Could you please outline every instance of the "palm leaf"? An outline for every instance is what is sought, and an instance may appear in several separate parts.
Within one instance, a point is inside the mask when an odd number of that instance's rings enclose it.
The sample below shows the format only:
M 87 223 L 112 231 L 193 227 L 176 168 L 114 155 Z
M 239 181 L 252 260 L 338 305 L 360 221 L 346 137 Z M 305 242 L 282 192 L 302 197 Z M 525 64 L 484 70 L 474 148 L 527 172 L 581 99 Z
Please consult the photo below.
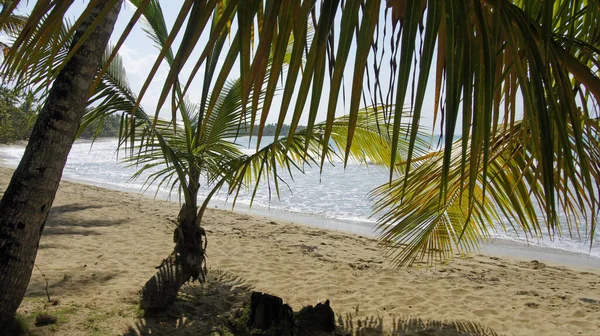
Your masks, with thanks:
M 202 213 L 213 195 L 222 187 L 227 186 L 227 194 L 234 197 L 233 206 L 241 190 L 247 190 L 251 192 L 251 205 L 258 189 L 266 184 L 269 189 L 269 196 L 274 190 L 275 196 L 280 197 L 279 183 L 286 183 L 284 177 L 293 178 L 293 172 L 302 173 L 306 167 L 320 167 L 322 148 L 326 143 L 329 162 L 335 156 L 339 157 L 348 150 L 350 158 L 360 163 L 386 167 L 392 155 L 393 146 L 387 133 L 380 133 L 381 128 L 390 128 L 391 124 L 384 124 L 381 115 L 382 108 L 368 108 L 358 111 L 357 122 L 352 144 L 348 148 L 348 130 L 350 123 L 350 116 L 337 117 L 331 128 L 329 140 L 325 140 L 327 122 L 317 123 L 312 130 L 304 129 L 265 146 L 252 155 L 241 155 L 229 161 L 222 161 L 218 170 L 220 179 L 214 178 L 215 186 L 204 201 L 201 212 Z M 420 138 L 417 142 L 417 153 L 425 153 L 427 146 L 424 133 L 419 132 Z M 395 149 L 400 151 L 394 156 L 399 159 L 404 158 L 408 149 L 408 141 L 404 141 Z M 410 133 L 410 124 L 402 124 L 402 130 L 405 135 Z M 405 165 L 398 164 L 393 167 L 399 172 L 404 169 Z M 287 175 L 280 173 L 285 171 Z
M 542 209 L 546 199 L 545 190 L 541 176 L 542 170 L 529 143 L 532 133 L 523 122 L 517 122 L 511 129 L 503 128 L 492 138 L 488 171 L 486 196 L 483 195 L 483 166 L 477 172 L 462 171 L 460 165 L 462 158 L 459 151 L 452 157 L 447 196 L 440 201 L 440 184 L 443 177 L 443 154 L 436 151 L 423 158 L 413 172 L 412 182 L 405 187 L 402 176 L 388 184 L 379 187 L 370 194 L 377 200 L 373 211 L 381 215 L 377 226 L 384 248 L 398 265 L 409 265 L 423 259 L 430 264 L 451 259 L 455 253 L 473 252 L 495 230 L 515 230 L 529 239 L 542 237 L 545 231 L 550 237 L 565 234 L 578 237 L 593 235 L 598 209 L 594 203 L 597 196 L 587 192 L 585 185 L 569 181 L 557 172 L 554 177 L 556 182 L 552 192 L 558 197 L 560 210 L 566 215 L 566 222 L 544 227 L 549 218 L 539 219 L 535 209 Z M 588 162 L 597 176 L 600 167 L 597 160 L 600 156 L 598 122 L 590 121 L 596 126 L 583 145 L 593 161 Z M 461 192 L 464 179 L 460 175 L 475 175 L 479 182 L 468 192 Z M 577 145 L 572 137 L 570 141 L 571 150 L 575 151 Z M 456 140 L 455 145 L 459 147 L 463 140 Z M 576 161 L 575 165 L 581 165 L 581 161 Z

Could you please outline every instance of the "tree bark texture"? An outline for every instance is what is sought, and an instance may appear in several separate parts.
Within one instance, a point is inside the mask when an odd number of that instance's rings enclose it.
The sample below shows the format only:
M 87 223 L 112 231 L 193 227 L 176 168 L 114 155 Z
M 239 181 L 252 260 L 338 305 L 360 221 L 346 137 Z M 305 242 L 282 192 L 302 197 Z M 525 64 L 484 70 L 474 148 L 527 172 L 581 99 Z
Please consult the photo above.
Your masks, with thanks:
M 205 258 L 206 238 L 204 230 L 199 226 L 197 200 L 197 196 L 199 185 L 200 171 L 190 162 L 188 185 L 190 196 L 185 198 L 190 202 L 183 204 L 178 216 L 178 227 L 174 230 L 173 239 L 175 247 L 170 256 L 163 260 L 156 273 L 146 282 L 141 291 L 140 306 L 145 312 L 150 313 L 167 309 L 175 302 L 179 290 L 189 279 L 204 281 L 206 274 L 206 263 Z
M 204 281 L 207 272 L 205 258 L 206 238 L 204 230 L 197 225 L 197 207 L 183 204 L 178 217 L 178 226 L 174 232 L 173 239 L 175 243 L 175 247 L 171 255 L 164 260 L 158 268 L 156 274 L 149 279 L 142 288 L 140 300 L 140 307 L 145 311 L 150 313 L 167 309 L 175 302 L 179 290 L 189 279 Z
M 194 280 L 198 279 L 202 282 L 205 276 L 205 255 L 206 239 L 204 230 L 199 225 L 197 198 L 199 188 L 200 170 L 190 161 L 190 170 L 188 184 L 191 200 L 190 204 L 183 204 L 178 217 L 178 222 L 179 226 L 175 233 L 174 239 L 176 246 L 175 250 L 178 264 L 182 267 L 183 273 L 190 276 Z
M 0 324 L 12 320 L 17 309 L 23 298 L 30 279 L 44 225 L 59 185 L 64 167 L 87 103 L 91 86 L 121 7 L 120 1 L 106 16 L 101 23 L 76 52 L 56 78 L 43 108 L 39 115 L 22 159 L 11 180 L 0 203 Z M 106 5 L 107 1 L 101 1 L 77 31 L 73 41 L 77 41 Z

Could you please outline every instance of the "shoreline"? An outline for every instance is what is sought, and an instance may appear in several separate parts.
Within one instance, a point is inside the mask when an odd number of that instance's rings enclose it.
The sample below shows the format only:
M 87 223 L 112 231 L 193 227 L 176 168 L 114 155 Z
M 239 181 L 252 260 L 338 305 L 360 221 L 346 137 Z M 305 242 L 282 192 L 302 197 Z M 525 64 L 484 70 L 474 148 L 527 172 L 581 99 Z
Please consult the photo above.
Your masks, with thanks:
M 408 269 L 397 269 L 383 256 L 375 240 L 362 236 L 297 224 L 260 215 L 210 208 L 202 221 L 208 237 L 207 259 L 210 274 L 206 284 L 191 283 L 185 286 L 171 314 L 157 322 L 139 315 L 138 300 L 140 287 L 156 272 L 155 268 L 172 250 L 173 220 L 180 209 L 177 203 L 149 199 L 139 195 L 64 180 L 61 184 L 41 239 L 36 264 L 43 273 L 34 271 L 24 300 L 18 312 L 25 316 L 34 316 L 41 311 L 66 316 L 52 329 L 41 327 L 34 330 L 43 335 L 86 335 L 90 334 L 123 335 L 128 328 L 150 327 L 153 334 L 181 335 L 186 334 L 208 335 L 228 316 L 233 314 L 252 289 L 279 296 L 294 309 L 328 299 L 337 317 L 343 324 L 371 326 L 386 335 L 396 328 L 398 321 L 415 318 L 431 321 L 464 321 L 482 324 L 504 335 L 595 335 L 600 328 L 600 271 L 588 272 L 527 259 L 523 261 L 491 256 L 456 256 L 452 262 L 431 268 L 418 266 Z M 11 170 L 0 166 L 0 196 L 7 185 Z M 47 303 L 46 292 L 60 303 L 56 307 Z
M 488 242 L 481 245 L 479 251 L 475 251 L 470 254 L 512 258 L 511 259 L 522 261 L 534 259 L 558 266 L 565 266 L 585 270 L 600 270 L 600 258 L 586 254 L 557 248 L 527 244 L 507 239 L 499 238 L 491 238 Z M 246 209 L 245 205 L 240 207 L 236 206 L 235 210 L 227 209 L 223 209 L 226 211 L 232 211 L 237 213 L 264 216 L 271 219 L 281 220 L 313 228 L 339 232 L 361 236 L 376 240 L 377 236 L 372 230 L 368 230 L 362 222 L 319 217 L 306 214 L 286 212 L 278 210 L 271 210 L 259 208 Z M 239 208 L 245 208 L 241 211 Z
M 493 237 L 486 243 L 481 244 L 479 250 L 472 251 L 472 255 L 484 255 L 509 258 L 520 261 L 531 260 L 537 260 L 559 266 L 564 266 L 582 270 L 600 270 L 600 257 L 555 247 L 535 245 L 509 239 Z M 268 208 L 263 206 L 255 205 L 251 208 L 245 204 L 239 202 L 233 210 L 229 204 L 219 201 L 213 201 L 208 207 L 215 208 L 240 214 L 245 214 L 264 217 L 270 220 L 277 220 L 314 228 L 362 236 L 372 239 L 377 239 L 377 234 L 370 228 L 366 226 L 367 222 L 324 217 L 313 215 Z M 136 188 L 122 188 L 106 183 L 89 181 L 82 179 L 63 177 L 64 181 L 139 195 L 140 198 L 151 200 L 161 200 L 177 204 L 177 200 L 163 197 L 159 194 L 154 198 L 151 192 L 144 193 Z M 0 154 L 0 168 L 16 169 L 16 165 L 10 165 Z M 21 146 L 21 144 L 9 144 L 8 146 Z
M 555 248 L 525 244 L 505 239 L 496 238 L 492 238 L 490 243 L 481 246 L 480 253 L 484 255 L 500 257 L 521 261 L 537 260 L 549 264 L 571 268 L 575 270 L 593 270 L 597 271 L 600 270 L 600 258 L 598 258 L 581 253 Z

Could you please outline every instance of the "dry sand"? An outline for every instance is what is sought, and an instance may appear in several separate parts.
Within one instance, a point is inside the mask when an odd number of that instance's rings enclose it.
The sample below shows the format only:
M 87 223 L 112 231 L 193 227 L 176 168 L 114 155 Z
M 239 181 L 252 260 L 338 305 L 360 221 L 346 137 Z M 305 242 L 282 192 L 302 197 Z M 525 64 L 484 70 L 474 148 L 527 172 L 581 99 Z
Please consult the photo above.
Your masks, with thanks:
M 59 324 L 48 327 L 32 327 L 32 332 L 41 335 L 126 335 L 152 331 L 152 335 L 179 334 L 210 335 L 247 297 L 250 290 L 264 291 L 281 297 L 295 309 L 329 299 L 334 310 L 349 329 L 372 330 L 370 334 L 392 334 L 397 321 L 413 317 L 437 320 L 459 320 L 480 323 L 506 335 L 600 335 L 600 272 L 577 270 L 564 267 L 485 256 L 458 258 L 448 265 L 429 270 L 394 270 L 382 256 L 374 240 L 354 235 L 312 228 L 250 215 L 213 209 L 207 213 L 204 223 L 208 237 L 208 261 L 210 276 L 207 284 L 186 286 L 171 313 L 152 319 L 144 319 L 137 308 L 138 290 L 155 271 L 154 267 L 172 251 L 172 221 L 178 213 L 178 204 L 146 198 L 139 195 L 63 181 L 45 228 L 31 281 L 20 312 L 31 320 L 40 310 L 59 315 Z M 6 187 L 12 170 L 0 167 L 0 196 Z M 51 299 L 60 301 L 54 306 L 46 301 L 46 279 Z

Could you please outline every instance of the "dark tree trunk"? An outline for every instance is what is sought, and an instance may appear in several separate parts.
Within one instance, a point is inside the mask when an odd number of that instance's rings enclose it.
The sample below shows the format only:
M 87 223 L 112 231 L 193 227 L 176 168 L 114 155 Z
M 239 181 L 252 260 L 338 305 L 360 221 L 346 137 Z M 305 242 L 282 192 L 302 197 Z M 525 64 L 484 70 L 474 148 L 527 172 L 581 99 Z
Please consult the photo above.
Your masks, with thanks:
M 179 228 L 175 231 L 176 236 L 174 240 L 176 244 L 176 251 L 177 262 L 182 268 L 183 274 L 190 278 L 203 280 L 205 273 L 204 267 L 205 263 L 204 248 L 206 243 L 204 230 L 199 225 L 198 214 L 197 197 L 199 186 L 200 172 L 198 168 L 190 162 L 190 168 L 188 184 L 191 202 L 183 205 L 179 214 L 178 219 Z
M 203 281 L 206 275 L 205 260 L 206 237 L 205 232 L 198 224 L 198 215 L 197 198 L 199 175 L 198 169 L 191 167 L 189 175 L 190 204 L 183 204 L 178 216 L 178 226 L 175 230 L 173 238 L 175 245 L 174 252 L 161 263 L 156 274 L 146 282 L 141 293 L 140 307 L 149 313 L 166 309 L 173 304 L 182 285 L 191 279 Z
M 188 278 L 197 279 L 203 281 L 205 273 L 204 266 L 204 248 L 206 243 L 204 230 L 197 224 L 197 207 L 190 207 L 184 203 L 180 212 L 178 221 L 179 227 L 176 229 L 174 234 L 176 262 L 182 269 L 183 274 Z
M 121 6 L 120 1 L 108 14 L 102 22 L 76 52 L 55 80 L 47 99 L 34 127 L 23 157 L 10 182 L 0 203 L 0 324 L 12 320 L 16 311 L 24 296 L 34 264 L 40 239 L 48 213 L 53 202 L 67 158 L 86 107 L 91 85 L 94 81 L 98 66 L 112 31 Z M 74 36 L 76 42 L 83 32 L 106 5 L 106 1 L 101 1 Z

